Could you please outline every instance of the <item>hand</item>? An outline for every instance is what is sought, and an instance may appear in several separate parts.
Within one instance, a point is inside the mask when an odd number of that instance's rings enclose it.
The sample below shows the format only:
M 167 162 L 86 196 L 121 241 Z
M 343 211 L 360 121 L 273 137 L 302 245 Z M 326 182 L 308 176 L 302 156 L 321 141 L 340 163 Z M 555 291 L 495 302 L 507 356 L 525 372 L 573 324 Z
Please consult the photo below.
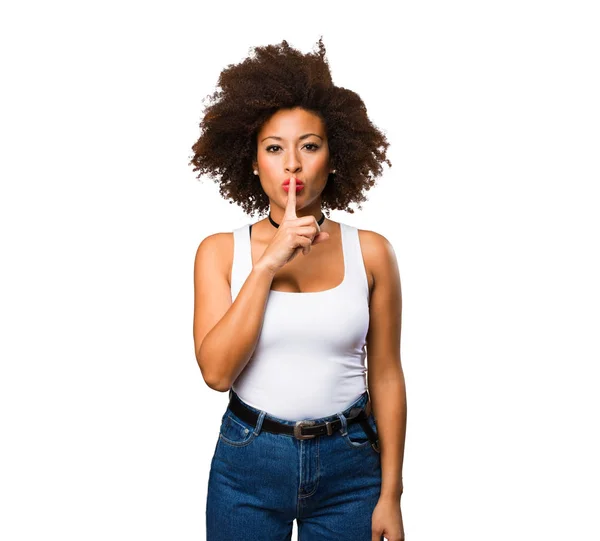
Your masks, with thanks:
M 321 232 L 317 220 L 312 216 L 296 217 L 296 179 L 293 174 L 290 179 L 287 202 L 283 218 L 276 233 L 265 250 L 260 260 L 274 274 L 283 266 L 291 261 L 301 252 L 308 256 L 312 245 L 328 240 L 330 236 L 328 232 Z
M 286 227 L 293 222 L 295 224 L 301 220 L 313 218 L 315 217 L 304 217 L 298 220 L 296 213 L 297 192 L 296 191 L 296 179 L 294 173 L 290 177 L 290 182 L 288 190 L 288 196 L 287 203 L 282 222 L 286 224 Z M 316 244 L 330 238 L 329 233 L 320 231 L 320 227 L 317 220 L 314 218 L 314 222 L 316 229 L 316 234 L 310 236 L 312 241 L 303 251 L 304 255 L 309 255 L 311 244 Z M 312 227 L 312 220 L 310 224 Z
M 405 536 L 401 511 L 400 506 L 400 502 L 398 498 L 380 498 L 372 514 L 372 541 L 381 541 L 383 535 L 389 541 L 405 541 Z

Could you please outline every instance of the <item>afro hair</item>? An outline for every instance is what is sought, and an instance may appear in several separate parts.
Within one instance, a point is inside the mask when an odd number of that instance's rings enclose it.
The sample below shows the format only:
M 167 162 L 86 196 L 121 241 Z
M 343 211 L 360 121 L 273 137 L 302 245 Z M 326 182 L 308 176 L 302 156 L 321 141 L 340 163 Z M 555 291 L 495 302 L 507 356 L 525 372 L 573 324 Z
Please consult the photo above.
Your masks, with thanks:
M 220 194 L 232 204 L 237 203 L 249 214 L 265 214 L 269 209 L 269 200 L 252 168 L 257 155 L 257 135 L 262 125 L 278 110 L 300 107 L 318 115 L 324 122 L 328 141 L 331 167 L 336 168 L 336 174 L 331 174 L 321 195 L 321 205 L 328 216 L 328 210 L 337 209 L 355 213 L 348 205 L 366 201 L 365 193 L 374 185 L 377 177 L 381 175 L 383 161 L 391 168 L 391 162 L 385 157 L 389 144 L 384 134 L 369 120 L 365 104 L 356 92 L 333 85 L 322 37 L 318 40 L 318 51 L 305 54 L 293 48 L 284 40 L 279 44 L 251 48 L 248 57 L 238 64 L 230 64 L 220 73 L 216 91 L 205 99 L 205 107 L 200 125 L 201 135 L 192 147 L 194 153 L 189 164 L 194 166 L 199 181 L 205 173 L 218 182 Z

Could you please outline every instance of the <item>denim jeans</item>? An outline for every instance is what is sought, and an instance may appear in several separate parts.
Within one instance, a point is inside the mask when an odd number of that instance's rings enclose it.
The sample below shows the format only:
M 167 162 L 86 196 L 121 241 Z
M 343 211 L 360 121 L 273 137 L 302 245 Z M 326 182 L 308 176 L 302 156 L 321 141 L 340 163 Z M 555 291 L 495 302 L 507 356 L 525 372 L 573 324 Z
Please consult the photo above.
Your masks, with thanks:
M 381 483 L 381 466 L 380 455 L 372 446 L 359 422 L 347 424 L 346 419 L 353 407 L 365 405 L 369 395 L 366 391 L 344 411 L 327 417 L 313 419 L 319 422 L 340 419 L 342 424 L 338 432 L 308 439 L 298 439 L 292 435 L 271 433 L 261 429 L 264 418 L 269 418 L 285 424 L 295 425 L 295 421 L 283 420 L 243 403 L 259 416 L 255 427 L 240 419 L 227 407 L 223 416 L 209 474 L 206 510 L 207 541 L 290 541 L 292 533 L 293 519 L 297 521 L 298 541 L 371 541 L 371 517 L 380 495 Z M 371 411 L 368 422 L 377 433 L 376 421 Z

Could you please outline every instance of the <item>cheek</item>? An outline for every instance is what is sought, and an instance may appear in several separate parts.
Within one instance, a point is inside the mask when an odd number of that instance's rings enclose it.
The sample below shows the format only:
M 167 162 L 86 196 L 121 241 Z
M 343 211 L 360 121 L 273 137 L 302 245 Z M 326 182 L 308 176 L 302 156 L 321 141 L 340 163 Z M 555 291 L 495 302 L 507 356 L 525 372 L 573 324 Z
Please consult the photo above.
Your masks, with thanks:
M 318 170 L 327 168 L 328 162 L 328 155 L 325 153 L 320 153 L 317 155 L 313 156 L 309 163 L 312 169 Z
M 271 169 L 275 169 L 279 164 L 280 166 L 279 160 L 275 159 L 273 155 L 259 155 L 258 160 L 258 165 L 263 171 L 267 171 Z

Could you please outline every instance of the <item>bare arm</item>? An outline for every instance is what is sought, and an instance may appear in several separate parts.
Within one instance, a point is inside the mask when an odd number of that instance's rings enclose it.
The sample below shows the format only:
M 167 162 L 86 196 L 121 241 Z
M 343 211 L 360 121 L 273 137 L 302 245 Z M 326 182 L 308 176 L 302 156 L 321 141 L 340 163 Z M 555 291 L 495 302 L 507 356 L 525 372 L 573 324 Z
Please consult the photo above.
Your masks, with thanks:
M 223 247 L 227 245 L 223 240 L 222 234 L 214 234 L 203 240 L 197 251 L 194 269 L 195 302 L 194 309 L 194 338 L 196 353 L 196 358 L 204 379 L 208 386 L 217 391 L 226 392 L 244 368 L 253 353 L 260 335 L 266 304 L 274 274 L 259 261 L 251 271 L 233 303 L 230 289 L 223 263 Z
M 382 484 L 380 499 L 399 500 L 403 491 L 402 470 L 403 466 L 407 417 L 407 401 L 405 380 L 401 360 L 400 350 L 402 307 L 401 283 L 397 260 L 393 247 L 384 236 L 366 230 L 364 247 L 374 275 L 374 286 L 370 301 L 370 320 L 367 341 L 368 385 L 372 401 L 373 411 L 376 418 L 381 449 Z
M 310 253 L 311 245 L 328 240 L 328 232 L 321 233 L 315 216 L 296 217 L 296 199 L 295 176 L 291 174 L 287 202 L 283 219 L 275 235 L 250 273 L 233 303 L 223 263 L 227 259 L 223 246 L 231 246 L 226 240 L 232 237 L 225 234 L 214 234 L 203 240 L 197 251 L 194 274 L 195 291 L 194 334 L 197 361 L 205 381 L 211 388 L 223 392 L 227 391 L 249 361 L 259 339 L 271 285 L 276 272 L 301 252 Z

